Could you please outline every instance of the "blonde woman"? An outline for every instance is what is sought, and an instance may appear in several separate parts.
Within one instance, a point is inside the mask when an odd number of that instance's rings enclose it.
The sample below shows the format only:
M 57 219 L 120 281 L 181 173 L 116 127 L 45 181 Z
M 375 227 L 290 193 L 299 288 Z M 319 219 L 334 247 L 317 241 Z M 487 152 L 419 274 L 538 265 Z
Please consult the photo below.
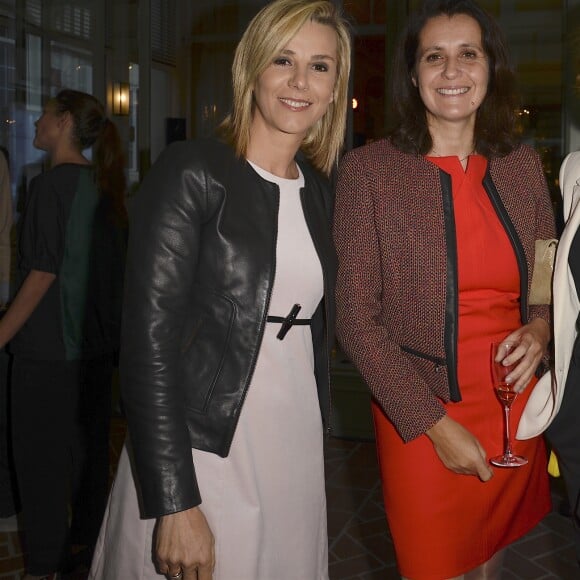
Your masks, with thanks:
M 327 578 L 327 540 L 323 461 L 323 433 L 329 421 L 329 353 L 333 341 L 335 256 L 330 231 L 330 192 L 326 177 L 335 165 L 344 135 L 350 55 L 350 35 L 331 1 L 277 0 L 267 5 L 250 24 L 237 48 L 233 66 L 234 106 L 222 127 L 225 141 L 195 141 L 172 146 L 151 169 L 137 196 L 131 224 L 121 358 L 122 392 L 128 421 L 131 452 L 123 454 L 93 563 L 91 579 L 152 579 L 161 574 L 180 579 L 295 580 Z

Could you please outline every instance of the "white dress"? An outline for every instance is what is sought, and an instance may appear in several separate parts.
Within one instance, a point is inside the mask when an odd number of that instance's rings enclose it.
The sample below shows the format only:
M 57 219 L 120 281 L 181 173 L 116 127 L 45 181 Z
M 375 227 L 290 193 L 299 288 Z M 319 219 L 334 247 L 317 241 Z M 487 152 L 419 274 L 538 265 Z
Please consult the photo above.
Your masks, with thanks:
M 267 323 L 254 375 L 246 397 L 229 455 L 225 458 L 193 448 L 192 453 L 202 499 L 201 507 L 215 536 L 216 548 L 216 565 L 213 580 L 326 580 L 328 576 L 327 528 L 323 454 L 323 432 L 314 374 L 314 361 L 310 325 L 293 326 L 282 341 L 276 338 L 281 324 Z M 310 318 L 321 300 L 323 289 L 322 270 L 304 219 L 299 190 L 305 181 L 301 173 L 298 180 L 281 179 L 253 166 L 264 179 L 275 183 L 280 187 L 276 272 L 269 311 L 270 315 L 285 317 L 296 302 L 302 306 L 297 318 Z M 159 579 L 152 560 L 152 536 L 155 520 L 140 519 L 135 486 L 126 449 L 122 455 L 98 541 L 89 578 L 103 580 L 133 580 Z

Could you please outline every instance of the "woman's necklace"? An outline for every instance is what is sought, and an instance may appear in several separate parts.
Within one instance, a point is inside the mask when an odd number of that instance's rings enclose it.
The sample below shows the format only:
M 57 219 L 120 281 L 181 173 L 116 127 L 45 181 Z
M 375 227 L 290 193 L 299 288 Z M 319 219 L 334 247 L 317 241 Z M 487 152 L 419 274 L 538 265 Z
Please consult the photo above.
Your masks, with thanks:
M 457 156 L 459 157 L 460 164 L 461 163 L 462 163 L 466 160 L 467 160 L 469 156 L 475 153 L 475 147 L 473 147 L 471 151 L 466 155 L 462 157 Z M 437 151 L 433 146 L 431 149 L 433 156 L 438 157 L 451 156 L 453 155 L 443 155 L 438 152 Z

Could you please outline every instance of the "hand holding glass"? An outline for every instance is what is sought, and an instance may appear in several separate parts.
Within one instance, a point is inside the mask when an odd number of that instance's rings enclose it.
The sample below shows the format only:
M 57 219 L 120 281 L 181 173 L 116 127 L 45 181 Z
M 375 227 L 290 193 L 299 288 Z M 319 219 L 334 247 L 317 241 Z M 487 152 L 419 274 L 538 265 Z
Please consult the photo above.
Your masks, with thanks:
M 517 366 L 518 362 L 505 366 L 502 361 L 514 350 L 517 345 L 515 344 L 498 341 L 491 344 L 491 371 L 493 383 L 497 396 L 504 408 L 505 424 L 505 436 L 504 451 L 503 455 L 494 457 L 490 459 L 491 464 L 502 467 L 518 467 L 527 464 L 528 460 L 522 456 L 514 455 L 512 451 L 510 428 L 510 412 L 512 403 L 516 399 L 517 394 L 513 389 L 513 384 L 506 383 L 506 378 L 513 370 Z

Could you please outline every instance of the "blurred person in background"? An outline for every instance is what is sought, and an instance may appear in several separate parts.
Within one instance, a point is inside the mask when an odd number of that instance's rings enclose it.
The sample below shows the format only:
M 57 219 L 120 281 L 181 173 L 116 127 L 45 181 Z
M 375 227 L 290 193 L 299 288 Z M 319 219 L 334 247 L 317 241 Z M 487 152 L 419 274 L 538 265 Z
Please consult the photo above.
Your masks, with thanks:
M 54 580 L 69 564 L 71 543 L 82 545 L 92 552 L 106 502 L 108 486 L 108 423 L 113 357 L 118 348 L 126 218 L 123 202 L 125 189 L 124 160 L 118 132 L 99 101 L 86 93 L 65 89 L 49 100 L 36 124 L 34 146 L 48 153 L 50 168 L 33 179 L 19 226 L 18 265 L 20 284 L 11 305 L 0 322 L 0 348 L 11 340 L 10 349 L 14 356 L 12 379 L 12 418 L 14 455 L 27 553 L 25 580 L 42 579 Z M 93 163 L 82 152 L 94 145 Z M 72 522 L 69 526 L 69 509 L 72 505 Z

